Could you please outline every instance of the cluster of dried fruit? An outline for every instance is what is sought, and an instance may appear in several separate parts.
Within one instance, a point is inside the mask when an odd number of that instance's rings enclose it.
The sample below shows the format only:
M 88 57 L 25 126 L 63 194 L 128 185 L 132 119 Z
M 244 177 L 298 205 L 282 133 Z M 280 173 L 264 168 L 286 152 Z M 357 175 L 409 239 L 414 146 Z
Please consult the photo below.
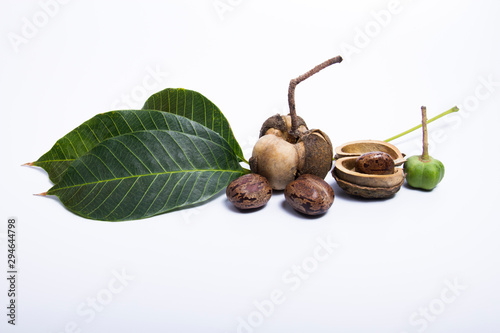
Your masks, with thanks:
M 303 118 L 298 118 L 298 130 L 293 135 L 291 115 L 285 116 L 275 115 L 265 121 L 260 132 L 260 137 L 253 149 L 252 156 L 249 161 L 252 173 L 243 176 L 233 181 L 226 189 L 227 198 L 239 209 L 252 209 L 264 206 L 270 199 L 273 190 L 284 190 L 286 200 L 295 210 L 308 215 L 316 215 L 325 213 L 333 204 L 334 193 L 332 188 L 324 179 L 332 167 L 333 157 L 332 145 L 327 135 L 318 129 L 309 130 Z
M 228 199 L 241 209 L 246 209 L 262 207 L 270 199 L 272 190 L 284 190 L 286 200 L 295 210 L 308 215 L 324 214 L 333 205 L 334 193 L 332 188 L 324 179 L 333 166 L 333 151 L 332 144 L 327 134 L 318 129 L 309 129 L 305 121 L 296 115 L 294 93 L 296 85 L 312 75 L 329 66 L 342 61 L 342 57 L 338 56 L 328 60 L 290 82 L 288 101 L 290 108 L 290 115 L 276 115 L 269 118 L 264 122 L 261 128 L 259 138 L 253 149 L 252 156 L 249 161 L 252 174 L 241 177 L 229 185 L 226 192 Z
M 259 137 L 249 162 L 252 173 L 236 179 L 227 187 L 226 196 L 238 209 L 252 209 L 262 207 L 270 200 L 273 190 L 284 190 L 285 199 L 295 210 L 308 215 L 325 214 L 334 201 L 334 190 L 324 179 L 333 166 L 333 151 L 331 141 L 325 133 L 317 129 L 309 130 L 304 120 L 296 115 L 294 97 L 295 86 L 318 71 L 332 64 L 341 62 L 342 58 L 338 56 L 319 65 L 303 75 L 290 81 L 289 97 L 290 115 L 275 115 L 266 120 L 262 126 Z M 410 186 L 429 190 L 435 187 L 444 176 L 444 167 L 441 162 L 433 159 L 427 153 L 427 137 L 425 107 L 422 107 L 423 116 L 422 125 L 424 132 L 424 152 L 422 156 L 414 156 L 406 160 L 403 155 L 395 146 L 384 141 L 367 140 L 348 143 L 336 148 L 336 162 L 332 174 L 339 186 L 349 194 L 369 198 L 388 198 L 398 192 L 407 177 Z M 445 114 L 458 110 L 451 109 L 433 120 Z M 410 133 L 414 128 L 401 134 Z M 404 164 L 404 168 L 396 168 Z

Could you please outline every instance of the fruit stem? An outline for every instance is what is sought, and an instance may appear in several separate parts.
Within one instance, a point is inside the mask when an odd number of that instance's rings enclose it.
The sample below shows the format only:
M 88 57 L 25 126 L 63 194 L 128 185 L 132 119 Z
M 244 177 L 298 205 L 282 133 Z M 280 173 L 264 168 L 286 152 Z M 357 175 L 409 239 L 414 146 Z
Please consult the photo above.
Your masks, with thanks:
M 295 88 L 297 84 L 303 81 L 308 78 L 314 74 L 331 65 L 336 63 L 340 63 L 343 60 L 341 56 L 337 56 L 330 59 L 318 65 L 312 69 L 296 78 L 291 80 L 289 85 L 288 98 L 291 120 L 291 127 L 290 134 L 296 137 L 298 136 L 297 129 L 298 125 L 295 103 Z
M 389 142 L 401 137 L 422 127 L 422 124 L 416 125 L 418 126 L 413 127 L 408 130 L 401 133 L 390 138 L 385 140 L 385 142 Z M 455 106 L 454 107 L 432 118 L 427 121 L 428 124 L 442 117 L 451 113 L 459 111 L 459 107 Z
M 427 120 L 426 107 L 422 105 L 421 109 L 422 115 L 422 119 L 423 139 L 423 152 L 421 158 L 422 161 L 429 161 L 428 144 L 428 137 L 427 124 Z

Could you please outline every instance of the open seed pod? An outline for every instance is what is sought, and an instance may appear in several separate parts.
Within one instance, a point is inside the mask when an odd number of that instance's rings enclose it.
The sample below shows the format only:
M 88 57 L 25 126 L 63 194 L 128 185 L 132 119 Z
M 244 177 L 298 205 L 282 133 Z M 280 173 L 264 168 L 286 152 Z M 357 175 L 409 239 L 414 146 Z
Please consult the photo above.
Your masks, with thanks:
M 340 188 L 341 188 L 349 194 L 363 197 L 364 198 L 387 198 L 397 193 L 404 182 L 405 178 L 405 175 L 402 168 L 395 168 L 395 173 L 386 175 L 366 174 L 355 171 L 355 164 L 357 157 L 344 157 L 335 161 L 335 166 L 332 172 L 332 174 Z
M 394 160 L 396 166 L 402 165 L 405 161 L 404 154 L 401 153 L 397 147 L 389 143 L 384 141 L 372 140 L 361 140 L 349 142 L 335 148 L 335 159 L 338 159 L 346 157 L 357 157 L 365 153 L 378 151 L 386 153 L 390 155 Z
M 305 174 L 312 174 L 324 179 L 331 169 L 333 158 L 333 148 L 330 139 L 325 133 L 318 129 L 308 130 L 300 134 L 298 139 L 293 143 L 286 140 L 283 136 L 279 135 L 281 131 L 271 127 L 257 142 L 254 147 L 252 152 L 252 156 L 249 160 L 251 171 L 264 177 L 268 180 L 273 190 L 284 190 L 288 184 L 299 176 Z
M 333 176 L 340 187 L 349 194 L 367 198 L 387 198 L 392 196 L 399 191 L 405 180 L 405 175 L 402 168 L 394 168 L 394 173 L 390 174 L 369 174 L 356 171 L 356 161 L 361 155 L 372 152 L 383 152 L 389 154 L 394 160 L 394 165 L 402 165 L 405 161 L 404 154 L 401 153 L 397 147 L 387 142 L 374 140 L 362 140 L 345 143 L 335 149 L 335 166 L 332 171 Z
M 342 56 L 337 56 L 324 62 L 302 75 L 290 81 L 288 93 L 288 99 L 290 111 L 289 115 L 275 115 L 269 118 L 263 123 L 259 135 L 259 139 L 254 146 L 249 163 L 251 171 L 264 177 L 268 180 L 273 190 L 284 190 L 288 184 L 301 175 L 311 174 L 324 179 L 331 169 L 333 158 L 333 147 L 329 138 L 325 133 L 317 129 L 309 130 L 304 120 L 297 115 L 295 107 L 295 86 L 312 75 L 329 66 L 342 61 Z

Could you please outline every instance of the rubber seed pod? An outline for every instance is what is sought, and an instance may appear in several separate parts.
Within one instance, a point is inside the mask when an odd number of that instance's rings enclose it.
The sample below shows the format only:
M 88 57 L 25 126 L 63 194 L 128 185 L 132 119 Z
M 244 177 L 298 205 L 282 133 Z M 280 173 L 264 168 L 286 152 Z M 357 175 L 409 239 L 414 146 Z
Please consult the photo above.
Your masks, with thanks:
M 329 138 L 323 131 L 316 129 L 309 130 L 304 120 L 296 115 L 295 102 L 295 89 L 296 85 L 323 69 L 329 66 L 342 61 L 342 56 L 337 56 L 324 62 L 302 75 L 290 81 L 288 98 L 290 114 L 285 116 L 275 115 L 267 119 L 262 126 L 259 135 L 259 139 L 255 145 L 249 163 L 251 171 L 266 177 L 274 190 L 284 190 L 287 184 L 303 174 L 313 174 L 324 179 L 332 167 L 333 159 L 333 148 Z
M 258 140 L 253 149 L 252 156 L 249 161 L 250 167 L 252 172 L 263 176 L 267 179 L 274 190 L 283 190 L 287 184 L 296 178 L 299 156 L 295 145 L 290 143 L 283 139 L 273 134 L 268 134 L 263 136 Z
M 292 120 L 290 115 L 281 115 L 277 114 L 270 117 L 264 122 L 262 126 L 259 135 L 259 139 L 263 136 L 268 134 L 272 134 L 282 138 L 287 142 L 295 144 L 297 140 L 297 138 L 291 135 L 290 135 Z M 297 116 L 297 129 L 299 133 L 307 132 L 308 128 L 305 122 L 301 117 Z
M 318 129 L 312 129 L 301 136 L 296 145 L 299 155 L 298 174 L 312 174 L 324 179 L 332 167 L 333 161 L 333 148 L 330 140 L 327 134 Z
M 423 139 L 423 152 L 421 156 L 413 156 L 407 159 L 404 165 L 404 171 L 407 175 L 406 176 L 407 183 L 412 187 L 428 190 L 431 190 L 436 187 L 439 182 L 443 179 L 445 170 L 444 165 L 440 161 L 429 156 L 428 151 L 427 119 L 426 111 L 426 107 L 422 105 L 422 117 Z
M 439 182 L 443 179 L 445 171 L 443 163 L 438 160 L 431 157 L 425 161 L 421 159 L 421 156 L 412 156 L 405 161 L 404 170 L 406 174 L 406 180 L 410 186 L 427 190 L 431 190 L 436 187 Z

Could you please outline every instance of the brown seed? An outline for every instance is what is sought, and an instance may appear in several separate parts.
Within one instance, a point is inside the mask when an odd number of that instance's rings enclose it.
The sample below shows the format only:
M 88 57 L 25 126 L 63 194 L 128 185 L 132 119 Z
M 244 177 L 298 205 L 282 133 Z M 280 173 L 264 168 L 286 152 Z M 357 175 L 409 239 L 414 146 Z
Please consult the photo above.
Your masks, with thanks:
M 370 152 L 362 155 L 357 158 L 355 164 L 355 171 L 367 174 L 376 174 L 378 175 L 393 174 L 395 165 L 394 161 L 390 155 L 386 153 L 382 152 Z
M 243 209 L 251 209 L 264 206 L 270 199 L 272 194 L 272 189 L 269 183 L 265 177 L 254 173 L 251 173 L 240 177 L 230 183 L 226 190 L 226 195 L 229 201 L 233 203 L 236 208 Z
M 331 186 L 321 178 L 317 176 L 309 174 L 305 174 L 300 176 L 295 180 L 288 184 L 284 192 L 286 200 L 294 209 L 304 214 L 311 215 L 317 215 L 326 213 L 333 203 L 334 199 L 334 192 Z

